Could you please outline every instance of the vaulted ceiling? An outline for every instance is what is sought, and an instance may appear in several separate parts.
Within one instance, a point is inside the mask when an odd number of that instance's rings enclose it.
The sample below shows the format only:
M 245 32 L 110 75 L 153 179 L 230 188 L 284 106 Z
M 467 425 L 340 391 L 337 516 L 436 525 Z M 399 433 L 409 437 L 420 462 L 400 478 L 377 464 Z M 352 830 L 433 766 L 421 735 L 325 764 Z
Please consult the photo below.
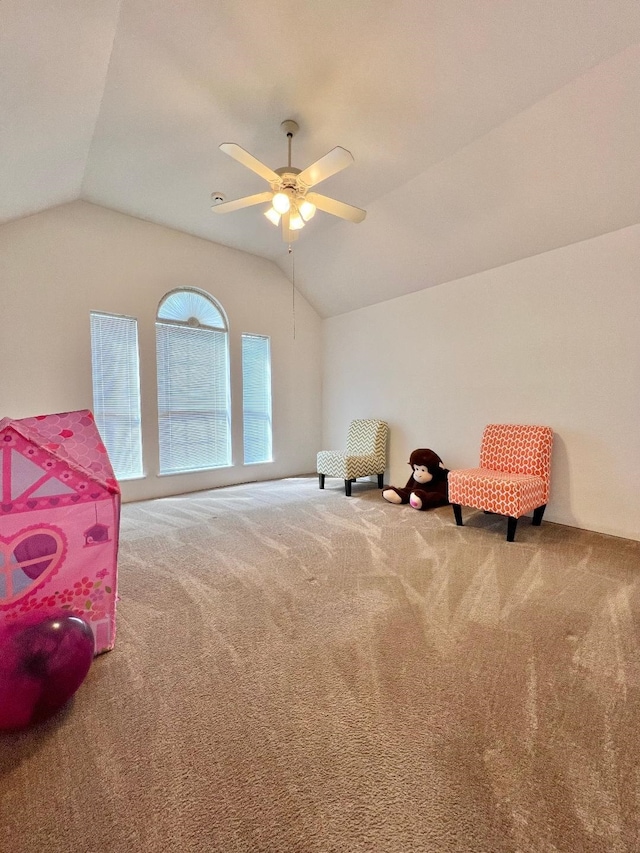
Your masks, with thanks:
M 640 222 L 640 1 L 628 0 L 250 0 L 3 0 L 0 12 L 0 221 L 7 222 L 79 198 L 273 260 L 296 284 L 323 316 L 335 315 Z M 235 141 L 273 169 L 287 164 L 287 142 L 279 124 L 290 117 L 301 125 L 293 143 L 293 165 L 304 168 L 338 144 L 352 152 L 356 163 L 322 183 L 318 191 L 368 210 L 367 219 L 356 225 L 319 212 L 303 231 L 291 256 L 277 231 L 255 207 L 222 216 L 210 212 L 212 191 L 231 199 L 268 189 L 263 180 L 221 152 L 218 144 Z

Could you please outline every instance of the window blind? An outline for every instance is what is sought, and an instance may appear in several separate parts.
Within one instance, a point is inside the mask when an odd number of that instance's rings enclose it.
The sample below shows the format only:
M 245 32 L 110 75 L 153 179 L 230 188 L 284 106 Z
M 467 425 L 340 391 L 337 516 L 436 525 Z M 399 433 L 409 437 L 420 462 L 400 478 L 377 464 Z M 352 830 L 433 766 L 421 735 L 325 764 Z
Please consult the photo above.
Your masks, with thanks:
M 229 465 L 231 444 L 230 425 L 228 348 L 226 331 L 170 323 L 156 322 L 160 472 L 165 474 L 194 471 Z
M 243 421 L 244 464 L 272 462 L 272 421 L 270 341 L 268 337 L 243 334 L 242 339 L 243 407 Z
M 91 312 L 90 317 L 91 333 L 93 399 L 93 414 L 116 476 L 120 481 L 143 476 L 138 339 L 137 322 L 135 318 Z

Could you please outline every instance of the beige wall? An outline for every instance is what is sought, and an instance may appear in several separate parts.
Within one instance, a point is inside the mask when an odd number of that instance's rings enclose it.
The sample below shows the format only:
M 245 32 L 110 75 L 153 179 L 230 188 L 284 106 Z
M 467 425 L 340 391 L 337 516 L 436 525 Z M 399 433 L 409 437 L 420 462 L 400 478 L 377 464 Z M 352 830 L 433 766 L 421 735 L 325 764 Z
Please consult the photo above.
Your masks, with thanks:
M 407 455 L 414 447 L 431 446 L 451 468 L 476 464 L 481 428 L 489 421 L 549 423 L 555 430 L 552 495 L 546 519 L 640 540 L 640 225 L 324 321 L 297 294 L 294 339 L 291 286 L 273 263 L 83 202 L 76 202 L 0 227 L 0 416 L 19 417 L 91 406 L 89 311 L 97 310 L 139 317 L 146 479 L 123 484 L 125 500 L 315 471 L 315 452 L 321 447 L 342 447 L 351 417 L 381 416 L 392 425 L 387 482 L 404 484 L 408 476 Z M 230 319 L 235 466 L 192 475 L 157 477 L 154 315 L 162 294 L 181 284 L 202 288 L 219 299 Z M 274 383 L 274 463 L 262 466 L 242 466 L 240 336 L 243 331 L 271 336 Z
M 411 449 L 428 446 L 440 454 L 449 468 L 476 466 L 482 429 L 487 422 L 540 423 L 554 427 L 552 497 L 545 516 L 548 520 L 640 540 L 640 224 L 622 230 L 324 321 L 323 390 L 323 448 L 343 447 L 348 422 L 354 417 L 380 417 L 390 421 L 391 433 L 387 482 L 404 485 L 410 473 L 406 462 Z
M 319 446 L 321 415 L 320 404 L 321 320 L 300 294 L 295 297 L 295 338 L 291 285 L 274 263 L 83 202 L 76 202 L 0 227 L 0 416 L 23 417 L 43 413 L 92 407 L 89 311 L 94 310 L 138 317 L 143 397 L 143 436 L 146 479 L 122 484 L 124 499 L 139 499 L 240 482 L 280 477 L 315 470 L 315 454 Z M 220 301 L 229 318 L 232 373 L 233 447 L 234 467 L 189 475 L 157 476 L 157 436 L 154 320 L 158 302 L 168 290 L 181 286 L 202 288 Z M 243 332 L 268 335 L 271 339 L 273 386 L 274 456 L 272 464 L 242 466 L 241 385 L 240 339 Z

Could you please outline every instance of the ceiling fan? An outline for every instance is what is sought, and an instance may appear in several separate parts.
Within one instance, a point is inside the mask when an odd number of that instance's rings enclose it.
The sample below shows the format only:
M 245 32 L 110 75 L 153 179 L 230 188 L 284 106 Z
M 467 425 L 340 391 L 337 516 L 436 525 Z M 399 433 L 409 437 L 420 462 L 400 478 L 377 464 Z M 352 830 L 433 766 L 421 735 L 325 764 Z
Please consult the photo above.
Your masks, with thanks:
M 262 163 L 236 143 L 224 143 L 219 146 L 221 150 L 266 180 L 270 185 L 269 191 L 214 205 L 211 209 L 217 213 L 227 213 L 269 201 L 269 206 L 263 213 L 275 226 L 281 225 L 283 240 L 289 243 L 298 238 L 298 232 L 314 215 L 317 209 L 355 223 L 361 222 L 366 217 L 366 211 L 309 190 L 317 184 L 347 167 L 354 161 L 351 153 L 340 146 L 334 148 L 320 159 L 303 170 L 291 166 L 291 140 L 300 127 L 294 120 L 287 120 L 280 123 L 288 139 L 288 165 L 274 170 Z

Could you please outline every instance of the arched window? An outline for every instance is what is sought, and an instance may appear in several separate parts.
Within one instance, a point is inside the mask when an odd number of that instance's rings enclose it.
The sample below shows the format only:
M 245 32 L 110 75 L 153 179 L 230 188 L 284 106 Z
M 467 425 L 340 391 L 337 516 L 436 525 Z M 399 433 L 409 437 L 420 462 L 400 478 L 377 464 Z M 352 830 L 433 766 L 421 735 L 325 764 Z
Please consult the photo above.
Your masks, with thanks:
M 168 292 L 160 302 L 156 322 L 160 474 L 196 471 L 230 465 L 231 459 L 228 328 L 222 308 L 206 292 L 185 288 Z

